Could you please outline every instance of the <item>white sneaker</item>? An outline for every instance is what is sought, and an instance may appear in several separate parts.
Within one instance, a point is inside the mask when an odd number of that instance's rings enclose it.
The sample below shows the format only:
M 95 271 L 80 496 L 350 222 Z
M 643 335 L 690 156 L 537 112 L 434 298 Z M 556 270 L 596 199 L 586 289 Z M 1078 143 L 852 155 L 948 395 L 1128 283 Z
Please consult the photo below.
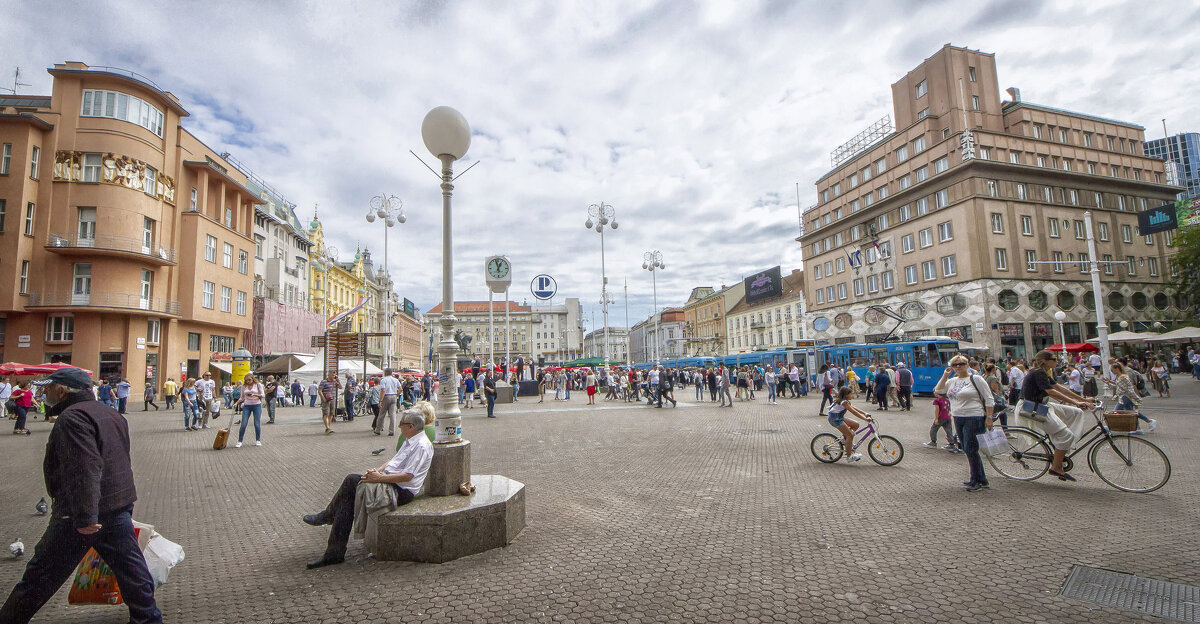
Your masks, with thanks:
M 1148 424 L 1148 428 L 1147 428 L 1149 432 L 1152 432 L 1156 430 L 1157 423 L 1157 419 L 1150 419 L 1149 423 Z
M 856 462 L 862 459 L 862 453 L 854 453 L 846 457 L 848 462 Z
M 235 444 L 235 448 L 241 448 L 242 446 L 242 441 L 241 443 L 240 441 Z
M 261 447 L 262 445 L 261 441 L 256 441 L 255 444 L 255 446 L 257 446 Z
M 935 449 L 939 448 L 937 444 L 934 442 L 925 442 L 923 445 L 924 447 L 929 448 Z

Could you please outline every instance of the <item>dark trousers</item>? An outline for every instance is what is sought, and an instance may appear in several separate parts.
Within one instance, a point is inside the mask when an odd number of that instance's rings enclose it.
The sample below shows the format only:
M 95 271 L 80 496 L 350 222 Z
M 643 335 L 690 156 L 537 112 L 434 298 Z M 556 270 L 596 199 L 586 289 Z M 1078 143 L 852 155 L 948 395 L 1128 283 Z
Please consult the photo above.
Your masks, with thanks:
M 149 406 L 153 406 L 157 412 L 159 407 L 152 398 L 148 398 L 143 402 L 145 403 L 143 411 L 148 411 Z
M 495 395 L 493 394 L 487 394 L 486 400 L 487 404 L 487 417 L 493 417 L 494 413 Z
M 882 410 L 887 410 L 888 408 L 887 386 L 881 386 L 877 385 L 875 389 L 875 398 L 879 408 Z
M 911 410 L 912 404 L 912 386 L 898 386 L 898 401 L 902 409 Z
M 13 430 L 25 430 L 28 408 L 18 405 L 15 410 L 16 416 L 16 422 Z
M 822 399 L 821 404 L 819 410 L 820 414 L 824 412 L 825 407 L 827 400 L 831 407 L 835 403 L 831 393 L 833 389 L 822 387 Z
M 977 435 L 984 433 L 984 417 L 954 417 L 955 424 L 962 449 L 968 460 L 970 472 L 970 482 L 981 484 L 988 482 L 984 472 L 983 463 L 979 451 Z
M 717 401 L 718 393 L 717 387 L 714 385 L 709 386 L 710 397 L 711 401 Z
M 162 618 L 154 598 L 154 583 L 136 539 L 131 519 L 133 505 L 125 508 L 100 514 L 98 520 L 102 527 L 96 534 L 88 535 L 79 534 L 69 520 L 55 518 L 51 520 L 35 549 L 22 577 L 0 610 L 0 623 L 26 624 L 70 577 L 89 548 L 93 546 L 114 572 L 124 601 L 129 608 L 131 624 L 162 623 Z
M 124 414 L 126 413 L 127 403 L 127 397 L 125 398 L 121 398 L 117 399 L 118 409 L 119 413 Z
M 364 475 L 358 474 L 348 474 L 323 513 L 326 520 L 331 521 L 332 525 L 325 555 L 329 557 L 339 558 L 344 557 L 348 540 L 352 529 L 354 517 L 354 505 L 356 490 Z M 414 495 L 408 490 L 393 484 L 393 488 L 397 491 L 398 505 L 404 505 L 413 500 Z
M 350 392 L 344 392 L 344 413 L 346 421 L 352 421 L 354 418 L 354 393 Z
M 268 396 L 265 400 L 266 400 L 267 411 L 268 415 L 268 422 L 275 422 L 276 402 L 276 397 L 272 396 Z
M 173 395 L 167 395 L 165 398 L 166 405 L 166 409 L 171 410 L 174 406 L 176 397 Z

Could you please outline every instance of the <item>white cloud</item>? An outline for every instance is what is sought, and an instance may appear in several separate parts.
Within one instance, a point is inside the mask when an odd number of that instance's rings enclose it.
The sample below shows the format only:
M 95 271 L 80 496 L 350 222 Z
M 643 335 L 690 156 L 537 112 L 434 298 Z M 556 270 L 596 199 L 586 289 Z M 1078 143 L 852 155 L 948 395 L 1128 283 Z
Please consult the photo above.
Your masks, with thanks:
M 1184 4 L 884 2 L 856 6 L 818 2 L 392 3 L 81 3 L 48 17 L 36 3 L 1 1 L 0 58 L 23 68 L 33 85 L 22 92 L 49 93 L 50 78 L 39 69 L 67 59 L 134 69 L 179 96 L 192 115 L 185 125 L 218 151 L 229 151 L 296 203 L 303 222 L 318 201 L 329 238 L 344 252 L 367 244 L 382 261 L 382 229 L 361 219 L 371 196 L 386 192 L 403 198 L 410 220 L 392 233 L 390 263 L 404 294 L 426 310 L 440 299 L 440 197 L 436 179 L 407 152 L 410 148 L 429 162 L 418 132 L 425 111 L 442 103 L 460 109 L 477 133 L 465 164 L 482 161 L 455 184 L 455 287 L 457 298 L 486 298 L 481 265 L 486 253 L 506 252 L 515 264 L 514 298 L 526 297 L 528 280 L 541 271 L 556 275 L 561 296 L 578 296 L 590 307 L 599 300 L 599 236 L 583 229 L 588 204 L 604 201 L 616 207 L 621 228 L 606 235 L 606 265 L 618 299 L 613 325 L 625 322 L 620 286 L 628 275 L 633 321 L 650 311 L 650 278 L 640 268 L 642 251 L 661 249 L 669 266 L 659 279 L 659 305 L 682 304 L 692 286 L 731 284 L 755 270 L 782 263 L 786 271 L 797 264 L 796 182 L 804 207 L 814 202 L 813 182 L 828 170 L 828 151 L 891 109 L 890 84 L 948 42 L 996 53 L 1002 87 L 1017 85 L 1029 101 L 1140 123 L 1156 138 L 1165 116 L 1172 131 L 1200 130 L 1200 115 L 1191 100 L 1200 80 L 1187 61 L 1196 44 L 1197 11 Z

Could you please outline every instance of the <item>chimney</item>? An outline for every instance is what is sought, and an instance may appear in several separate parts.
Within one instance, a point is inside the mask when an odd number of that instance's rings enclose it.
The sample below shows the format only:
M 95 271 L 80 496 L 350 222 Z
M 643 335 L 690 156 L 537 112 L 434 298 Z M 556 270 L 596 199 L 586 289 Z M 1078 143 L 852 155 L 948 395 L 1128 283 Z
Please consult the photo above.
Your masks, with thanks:
M 1014 87 L 1010 87 L 1005 90 L 1010 96 L 1012 98 L 1012 102 L 1016 103 L 1020 103 L 1021 101 L 1020 91 L 1019 88 Z

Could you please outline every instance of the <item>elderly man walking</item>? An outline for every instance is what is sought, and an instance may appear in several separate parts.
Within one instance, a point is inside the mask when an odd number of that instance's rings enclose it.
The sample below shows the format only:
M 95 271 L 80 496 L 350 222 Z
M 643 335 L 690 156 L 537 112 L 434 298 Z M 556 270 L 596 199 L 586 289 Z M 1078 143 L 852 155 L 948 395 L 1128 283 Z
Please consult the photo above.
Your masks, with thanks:
M 45 387 L 46 402 L 54 404 L 47 413 L 57 419 L 49 435 L 43 467 L 46 489 L 53 501 L 49 523 L 23 575 L 0 610 L 0 623 L 28 623 L 70 576 L 89 548 L 95 548 L 113 571 L 134 624 L 163 622 L 154 598 L 154 583 L 136 537 L 131 517 L 136 495 L 130 456 L 130 439 L 126 420 L 116 410 L 94 399 L 90 376 L 79 368 L 64 368 L 33 384 Z
M 411 502 L 421 489 L 433 457 L 433 447 L 424 431 L 425 419 L 419 410 L 408 410 L 401 416 L 400 429 L 406 440 L 392 459 L 382 466 L 368 470 L 365 474 L 348 474 L 325 509 L 318 513 L 304 516 L 303 521 L 311 526 L 332 525 L 326 550 L 322 557 L 306 565 L 310 569 L 343 562 L 355 515 L 355 501 L 358 490 L 371 484 L 387 484 L 391 486 L 390 496 L 394 496 L 393 509 Z
M 379 384 L 381 392 L 380 412 L 375 421 L 373 431 L 375 435 L 381 435 L 384 418 L 388 421 L 389 436 L 394 436 L 395 430 L 395 415 L 397 403 L 401 387 L 400 382 L 393 376 L 392 369 L 386 368 Z

